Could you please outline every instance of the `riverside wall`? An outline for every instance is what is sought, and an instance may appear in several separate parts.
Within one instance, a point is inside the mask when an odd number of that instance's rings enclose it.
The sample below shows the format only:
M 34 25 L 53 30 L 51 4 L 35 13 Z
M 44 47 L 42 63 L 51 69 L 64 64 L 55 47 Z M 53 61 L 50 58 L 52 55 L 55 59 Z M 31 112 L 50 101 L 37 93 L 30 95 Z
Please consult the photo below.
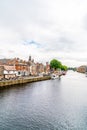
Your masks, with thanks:
M 34 77 L 30 78 L 29 76 L 29 78 L 25 78 L 14 80 L 12 80 L 0 81 L 0 87 L 3 87 L 15 85 L 29 83 L 34 82 L 48 80 L 52 78 L 50 76 L 46 76 L 44 77 Z

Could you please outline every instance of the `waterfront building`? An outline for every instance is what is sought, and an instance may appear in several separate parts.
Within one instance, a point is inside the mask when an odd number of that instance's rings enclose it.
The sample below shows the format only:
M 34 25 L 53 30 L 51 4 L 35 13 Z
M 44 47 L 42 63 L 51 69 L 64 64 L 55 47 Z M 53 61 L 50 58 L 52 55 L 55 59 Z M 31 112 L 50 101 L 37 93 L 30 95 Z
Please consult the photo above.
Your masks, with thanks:
M 4 66 L 0 66 L 0 80 L 4 78 Z
M 87 66 L 86 65 L 82 65 L 84 66 L 81 66 L 77 68 L 77 72 L 84 73 L 87 71 Z
M 43 73 L 44 71 L 44 65 L 41 63 L 39 64 L 40 68 L 40 73 Z
M 49 74 L 50 72 L 50 66 L 48 62 L 46 62 L 46 66 L 45 66 L 41 63 L 36 63 L 35 64 L 34 59 L 30 58 L 32 57 L 30 55 L 28 61 L 23 60 L 19 58 L 7 59 L 1 59 L 0 61 L 0 65 L 3 66 L 4 66 L 4 74 L 6 75 L 7 73 L 8 76 L 4 76 L 7 78 L 8 77 L 10 78 L 11 76 L 10 77 L 9 74 L 8 70 L 9 72 L 11 68 L 11 66 L 15 68 L 10 71 L 14 70 L 16 71 L 15 76 L 21 76 L 19 77 L 24 76 L 37 76 L 41 74 L 45 74 L 43 73 Z M 5 67 L 8 66 L 7 68 Z
M 41 63 L 36 63 L 36 68 L 37 74 L 40 74 L 45 72 L 44 65 Z
M 8 79 L 13 78 L 17 77 L 16 76 L 17 70 L 16 72 L 15 66 L 11 65 L 3 65 L 4 69 L 3 74 L 4 74 L 4 78 Z
M 30 67 L 30 73 L 32 76 L 36 76 L 37 74 L 36 68 L 36 64 L 34 62 Z
M 46 64 L 46 73 L 50 73 L 50 65 L 47 61 Z
M 16 59 L 14 59 L 14 63 L 16 71 L 17 71 L 16 75 L 19 76 L 28 76 L 29 74 L 29 66 L 28 66 L 26 61 L 24 60 L 22 60 L 18 58 Z
M 1 65 L 5 66 L 6 65 L 10 67 L 10 66 L 14 66 L 14 67 L 16 71 L 16 76 L 25 76 L 29 75 L 29 66 L 28 66 L 26 61 L 18 58 L 14 58 L 14 59 L 5 60 L 3 64 L 3 61 Z
M 38 76 L 40 74 L 44 72 L 44 65 L 41 63 L 36 63 L 33 61 L 35 60 L 30 57 L 32 56 L 29 56 L 28 64 L 30 67 L 30 75 L 34 76 Z
M 27 65 L 29 66 L 29 75 L 34 76 L 38 75 L 37 74 L 36 67 L 36 65 L 33 58 L 32 60 L 30 55 L 29 58 Z

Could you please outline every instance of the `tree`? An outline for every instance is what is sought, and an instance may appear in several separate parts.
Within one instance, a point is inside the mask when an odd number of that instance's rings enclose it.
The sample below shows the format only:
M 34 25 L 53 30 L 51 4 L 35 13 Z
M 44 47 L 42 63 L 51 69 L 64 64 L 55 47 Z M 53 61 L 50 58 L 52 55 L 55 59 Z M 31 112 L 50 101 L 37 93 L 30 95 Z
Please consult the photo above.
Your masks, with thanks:
M 66 70 L 68 69 L 67 66 L 63 65 L 61 66 L 61 70 L 67 71 Z
M 61 62 L 55 59 L 54 59 L 50 61 L 50 65 L 52 69 L 53 67 L 55 70 L 59 68 L 61 68 Z

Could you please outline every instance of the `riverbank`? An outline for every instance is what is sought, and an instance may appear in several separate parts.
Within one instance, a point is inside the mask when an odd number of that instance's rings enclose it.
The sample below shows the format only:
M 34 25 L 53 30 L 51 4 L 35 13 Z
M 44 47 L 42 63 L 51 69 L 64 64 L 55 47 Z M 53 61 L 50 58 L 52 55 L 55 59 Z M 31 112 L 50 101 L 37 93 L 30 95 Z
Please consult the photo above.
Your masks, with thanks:
M 1 81 L 0 83 L 0 87 L 3 87 L 15 85 L 29 83 L 34 82 L 48 80 L 52 78 L 49 76 L 46 76 L 42 77 L 31 77 L 27 78 L 29 77 L 25 78 L 14 80 Z

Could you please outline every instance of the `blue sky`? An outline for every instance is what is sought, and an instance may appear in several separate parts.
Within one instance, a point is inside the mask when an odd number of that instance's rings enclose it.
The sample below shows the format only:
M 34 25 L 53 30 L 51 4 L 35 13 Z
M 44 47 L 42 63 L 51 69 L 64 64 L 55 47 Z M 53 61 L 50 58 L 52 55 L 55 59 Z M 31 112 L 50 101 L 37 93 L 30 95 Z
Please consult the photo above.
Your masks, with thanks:
M 39 0 L 0 0 L 0 58 L 10 58 L 17 57 L 22 58 L 27 60 L 29 55 L 30 55 L 37 61 L 45 63 L 46 61 L 50 61 L 52 58 L 56 58 L 62 62 L 64 64 L 70 66 L 78 66 L 82 65 L 87 64 L 87 1 L 85 0 L 54 0 L 43 0 L 45 1 Z

